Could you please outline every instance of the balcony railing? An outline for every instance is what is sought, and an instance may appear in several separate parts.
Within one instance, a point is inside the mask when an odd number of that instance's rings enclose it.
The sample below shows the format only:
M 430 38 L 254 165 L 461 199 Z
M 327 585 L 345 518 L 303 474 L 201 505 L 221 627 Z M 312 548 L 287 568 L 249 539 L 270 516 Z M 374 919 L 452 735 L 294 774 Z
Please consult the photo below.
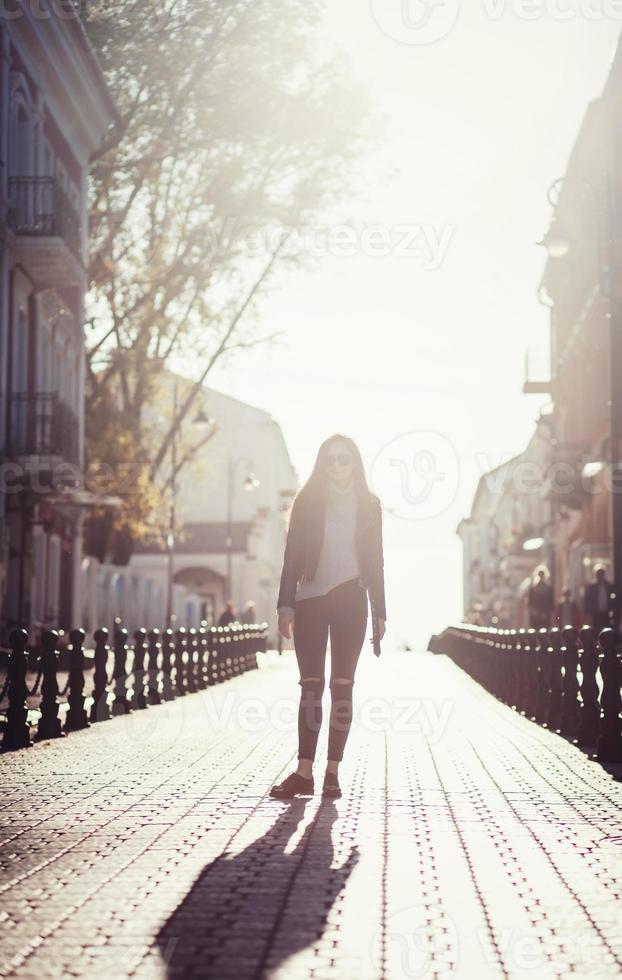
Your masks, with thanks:
M 49 177 L 15 177 L 9 179 L 9 199 L 8 224 L 17 235 L 40 237 L 60 237 L 76 257 L 80 258 L 81 244 L 80 219 L 70 200 L 56 179 Z
M 79 439 L 78 420 L 70 408 L 61 401 L 56 393 L 44 393 L 26 394 L 20 393 L 11 395 L 9 402 L 8 439 L 7 449 L 10 455 L 18 456 L 33 455 L 46 455 L 57 456 L 69 463 L 77 464 L 79 460 Z

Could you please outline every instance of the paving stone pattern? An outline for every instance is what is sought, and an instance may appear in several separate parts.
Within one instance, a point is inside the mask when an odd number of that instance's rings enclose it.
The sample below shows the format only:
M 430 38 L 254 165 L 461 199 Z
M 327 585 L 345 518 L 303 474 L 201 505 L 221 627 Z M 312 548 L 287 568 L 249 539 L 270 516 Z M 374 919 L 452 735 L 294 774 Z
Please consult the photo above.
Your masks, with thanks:
M 298 677 L 292 653 L 262 655 L 260 669 L 203 692 L 0 758 L 0 977 L 199 978 L 353 980 L 357 978 L 612 978 L 622 974 L 622 793 L 619 781 L 578 749 L 500 705 L 443 656 L 385 651 L 379 661 L 366 649 L 356 674 L 354 723 L 341 771 L 344 794 L 341 800 L 272 801 L 267 790 L 295 766 Z M 317 791 L 321 788 L 327 736 L 322 732 L 315 773 Z

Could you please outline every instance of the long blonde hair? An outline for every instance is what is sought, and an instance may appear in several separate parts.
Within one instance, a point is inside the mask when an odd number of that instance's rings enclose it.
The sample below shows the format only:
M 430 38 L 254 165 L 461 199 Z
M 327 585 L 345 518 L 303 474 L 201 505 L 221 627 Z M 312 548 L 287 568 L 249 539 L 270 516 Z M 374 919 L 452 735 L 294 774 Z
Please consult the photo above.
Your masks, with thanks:
M 379 499 L 371 490 L 368 484 L 361 454 L 357 444 L 349 437 L 339 433 L 335 433 L 323 441 L 319 448 L 311 474 L 297 495 L 312 505 L 318 505 L 323 497 L 326 485 L 326 458 L 332 444 L 338 441 L 343 442 L 347 447 L 353 459 L 353 469 L 352 473 L 355 490 L 361 502 L 371 508 L 374 503 L 379 504 Z

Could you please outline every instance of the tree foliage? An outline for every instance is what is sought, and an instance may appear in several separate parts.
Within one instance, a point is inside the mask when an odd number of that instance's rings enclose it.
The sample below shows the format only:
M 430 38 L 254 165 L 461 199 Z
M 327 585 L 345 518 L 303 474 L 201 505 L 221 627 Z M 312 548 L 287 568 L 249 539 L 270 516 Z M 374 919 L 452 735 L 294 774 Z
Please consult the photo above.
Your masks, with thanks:
M 153 396 L 155 379 L 170 365 L 201 383 L 219 358 L 231 348 L 260 341 L 253 313 L 259 296 L 278 272 L 305 258 L 288 247 L 292 234 L 341 197 L 364 141 L 368 106 L 337 56 L 326 52 L 317 39 L 322 5 L 310 0 L 89 0 L 81 8 L 83 22 L 102 64 L 120 112 L 120 122 L 108 136 L 92 169 L 87 354 L 88 455 L 99 463 L 118 457 L 119 442 L 110 438 L 110 426 L 129 433 L 129 448 L 153 481 L 160 479 L 172 432 L 191 408 L 195 389 L 182 401 L 178 415 L 160 445 L 146 445 L 143 410 Z M 133 495 L 121 517 L 139 535 L 146 505 Z

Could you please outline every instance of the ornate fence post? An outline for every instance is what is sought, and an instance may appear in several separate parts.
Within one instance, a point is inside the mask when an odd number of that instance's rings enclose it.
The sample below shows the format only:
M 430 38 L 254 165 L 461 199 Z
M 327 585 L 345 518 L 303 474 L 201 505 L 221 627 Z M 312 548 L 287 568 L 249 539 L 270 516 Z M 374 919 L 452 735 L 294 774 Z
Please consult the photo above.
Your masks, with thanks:
M 220 683 L 226 679 L 226 631 L 224 627 L 217 627 L 216 646 L 216 658 L 215 665 L 217 681 Z
M 462 635 L 460 645 L 460 652 L 463 668 L 472 678 L 476 672 L 475 666 L 476 652 L 484 640 L 483 636 L 479 637 L 467 632 Z
M 234 676 L 238 675 L 242 672 L 241 659 L 240 660 L 242 651 L 241 644 L 244 630 L 243 626 L 233 625 L 230 629 L 231 644 L 230 648 L 231 656 L 231 672 L 230 676 Z
M 509 697 L 508 704 L 520 712 L 521 682 L 521 659 L 523 651 L 522 648 L 526 631 L 525 629 L 521 629 L 514 632 L 511 651 L 509 677 Z
M 504 641 L 506 629 L 499 629 L 489 645 L 487 654 L 489 663 L 487 671 L 489 690 L 495 697 L 499 698 L 501 690 L 500 660 L 500 654 Z M 258 644 L 260 634 L 258 631 L 257 639 Z
M 146 643 L 146 629 L 140 628 L 134 632 L 133 662 L 132 667 L 134 691 L 133 692 L 133 708 L 141 710 L 147 708 L 149 704 L 148 673 L 145 669 Z
M 537 690 L 533 720 L 542 725 L 546 723 L 550 694 L 550 663 L 548 650 L 549 644 L 548 632 L 544 627 L 537 631 L 537 638 L 534 653 L 536 659 L 537 671 L 536 678 Z
M 522 680 L 521 687 L 521 711 L 526 717 L 532 720 L 535 716 L 537 703 L 538 666 L 537 649 L 537 634 L 535 628 L 529 628 L 523 639 L 522 663 L 521 676 Z
M 27 632 L 22 629 L 14 629 L 10 635 L 11 651 L 8 666 L 7 680 L 9 705 L 7 711 L 7 720 L 2 747 L 3 752 L 31 746 L 30 730 L 27 719 L 28 713 L 27 700 L 28 692 L 26 681 L 28 662 L 26 647 L 28 640 Z
M 188 693 L 194 693 L 197 689 L 196 673 L 197 667 L 197 635 L 195 627 L 190 627 L 187 632 L 187 649 L 186 672 L 186 681 L 185 688 Z
M 254 641 L 253 637 L 257 635 L 255 626 L 253 624 L 246 626 L 240 640 L 241 652 L 240 656 L 241 672 L 247 672 L 251 667 L 250 659 Z
M 475 672 L 471 675 L 489 692 L 493 692 L 494 688 L 493 657 L 494 648 L 499 639 L 499 630 L 495 628 L 491 630 L 475 648 L 472 669 Z
M 96 629 L 94 636 L 95 641 L 94 664 L 94 683 L 93 698 L 90 713 L 90 721 L 95 722 L 107 720 L 111 717 L 111 710 L 108 701 L 108 665 L 109 649 L 107 628 Z
M 221 665 L 222 675 L 222 680 L 225 681 L 229 679 L 233 676 L 232 657 L 232 646 L 233 642 L 231 628 L 225 627 L 223 631 L 224 637 L 224 642 L 222 648 L 222 658 Z
M 162 648 L 160 640 L 160 632 L 156 627 L 149 631 L 148 638 L 149 647 L 148 662 L 149 668 L 148 672 L 149 682 L 148 687 L 149 699 L 150 705 L 157 705 L 161 703 L 162 675 L 160 672 L 160 656 Z
M 524 714 L 525 706 L 525 668 L 526 650 L 528 642 L 527 628 L 520 628 L 517 632 L 517 643 L 515 649 L 515 669 L 514 674 L 515 678 L 514 707 L 518 713 Z
M 582 677 L 580 687 L 582 703 L 580 711 L 580 721 L 578 741 L 581 746 L 596 746 L 599 732 L 600 707 L 599 702 L 599 690 L 597 681 L 598 659 L 597 641 L 595 632 L 590 626 L 584 626 L 579 633 L 581 649 L 580 656 L 581 673 Z
M 264 622 L 260 627 L 260 635 L 259 635 L 255 651 L 252 652 L 252 669 L 258 669 L 259 663 L 257 657 L 258 652 L 266 653 L 268 646 L 268 640 L 269 626 L 267 622 Z M 499 662 L 497 656 L 497 665 Z
M 184 695 L 186 692 L 186 666 L 184 654 L 186 650 L 186 628 L 180 627 L 176 632 L 175 668 L 176 666 L 175 680 L 176 690 L 179 695 Z
M 561 666 L 561 634 L 558 627 L 554 627 L 550 630 L 549 663 L 550 695 L 546 723 L 550 731 L 559 732 L 561 724 L 563 705 L 563 696 Z
M 253 660 L 252 665 L 253 669 L 258 669 L 257 652 L 267 653 L 268 641 L 269 624 L 265 621 L 261 627 L 261 633 L 258 650 L 253 651 Z
M 254 628 L 252 624 L 244 627 L 239 640 L 239 645 L 240 653 L 239 658 L 240 668 L 240 672 L 244 673 L 250 669 L 250 652 L 253 642 L 252 638 L 254 634 Z
M 57 676 L 58 657 L 57 646 L 59 635 L 55 630 L 45 630 L 42 635 L 42 694 L 40 708 L 41 713 L 35 737 L 37 741 L 65 736 L 58 716 L 59 708 L 58 694 L 59 692 Z
M 251 640 L 249 652 L 249 669 L 258 669 L 257 652 L 266 652 L 268 636 L 268 624 L 264 623 L 255 627 L 251 635 Z M 495 655 L 499 652 L 495 649 Z M 497 658 L 495 657 L 497 663 Z
M 562 659 L 564 670 L 563 685 L 563 698 L 560 730 L 561 734 L 572 741 L 577 741 L 580 721 L 580 711 L 578 697 L 579 692 L 578 675 L 578 639 L 576 630 L 571 626 L 565 626 L 562 632 Z
M 622 735 L 620 713 L 622 709 L 620 690 L 622 675 L 620 660 L 620 636 L 614 629 L 604 629 L 599 636 L 599 642 L 602 653 L 599 666 L 603 685 L 600 703 L 601 707 L 599 733 L 597 744 L 597 760 L 604 762 L 622 762 Z
M 70 660 L 68 704 L 69 708 L 65 720 L 64 731 L 76 731 L 89 727 L 90 723 L 85 708 L 84 688 L 85 684 L 84 671 L 84 656 L 83 645 L 85 637 L 84 631 L 80 629 L 73 629 L 69 635 L 71 645 Z
M 267 635 L 264 639 L 262 626 L 254 626 L 251 631 L 248 644 L 247 665 L 247 670 L 253 670 L 258 668 L 257 652 L 265 652 L 267 645 Z
M 199 653 L 198 676 L 198 685 L 200 689 L 206 688 L 209 683 L 209 647 L 207 630 L 202 625 L 198 631 L 198 647 Z
M 513 648 L 515 630 L 504 630 L 500 642 L 498 652 L 499 697 L 506 704 L 510 703 L 511 691 L 510 683 L 511 675 L 511 660 Z
M 175 697 L 175 689 L 172 675 L 175 669 L 175 637 L 172 629 L 169 627 L 163 631 L 162 650 L 162 675 L 163 679 L 162 688 L 163 693 L 162 696 L 164 701 L 172 701 Z
M 209 652 L 209 681 L 210 685 L 214 685 L 218 683 L 219 679 L 218 656 L 219 658 L 219 627 L 211 626 L 208 634 Z
M 194 646 L 194 669 L 193 673 L 195 689 L 197 691 L 201 690 L 204 686 L 203 669 L 203 638 L 202 633 L 204 632 L 201 627 L 194 628 L 193 648 Z
M 130 713 L 132 709 L 128 693 L 127 657 L 128 653 L 127 641 L 128 633 L 124 628 L 116 628 L 114 638 L 114 698 L 112 708 L 112 712 L 114 716 Z
M 250 669 L 250 651 L 253 643 L 252 638 L 254 634 L 254 627 L 251 625 L 243 627 L 239 640 L 239 665 L 240 673 L 244 673 Z

